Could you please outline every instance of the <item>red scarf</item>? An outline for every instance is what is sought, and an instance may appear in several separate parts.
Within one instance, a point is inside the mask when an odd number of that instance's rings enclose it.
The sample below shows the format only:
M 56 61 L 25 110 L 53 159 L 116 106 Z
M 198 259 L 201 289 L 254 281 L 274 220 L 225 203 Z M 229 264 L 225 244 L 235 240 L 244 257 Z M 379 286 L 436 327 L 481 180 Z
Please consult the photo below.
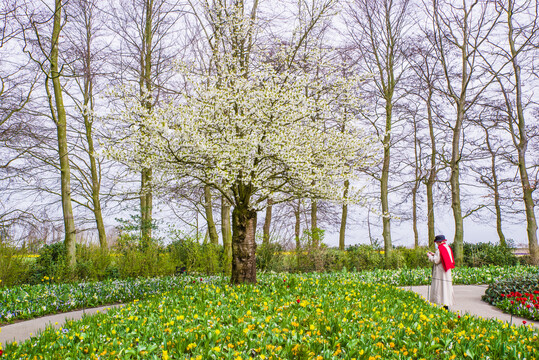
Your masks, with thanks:
M 445 241 L 439 244 L 438 249 L 440 253 L 441 258 L 444 269 L 446 272 L 451 269 L 455 268 L 455 265 L 453 253 L 451 249 L 446 243 Z

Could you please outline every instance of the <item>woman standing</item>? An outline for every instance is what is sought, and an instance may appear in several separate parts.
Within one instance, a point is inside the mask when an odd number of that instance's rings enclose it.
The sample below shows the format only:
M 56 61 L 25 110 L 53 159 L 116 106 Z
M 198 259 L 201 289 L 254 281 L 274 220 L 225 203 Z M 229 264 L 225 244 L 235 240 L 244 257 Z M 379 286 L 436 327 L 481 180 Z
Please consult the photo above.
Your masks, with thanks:
M 429 260 L 434 263 L 432 274 L 432 282 L 430 296 L 430 302 L 442 305 L 446 309 L 454 304 L 454 294 L 452 284 L 452 275 L 451 271 L 455 266 L 453 253 L 444 235 L 437 235 L 434 240 L 438 250 L 434 253 L 428 251 L 427 255 Z

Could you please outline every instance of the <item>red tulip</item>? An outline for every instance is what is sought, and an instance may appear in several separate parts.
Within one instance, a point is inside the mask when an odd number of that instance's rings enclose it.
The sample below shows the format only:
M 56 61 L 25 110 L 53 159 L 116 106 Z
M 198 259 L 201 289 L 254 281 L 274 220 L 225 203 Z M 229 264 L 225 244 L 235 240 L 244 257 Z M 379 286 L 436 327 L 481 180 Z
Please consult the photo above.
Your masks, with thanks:
M 300 299 L 298 299 L 295 301 L 299 304 L 300 303 Z

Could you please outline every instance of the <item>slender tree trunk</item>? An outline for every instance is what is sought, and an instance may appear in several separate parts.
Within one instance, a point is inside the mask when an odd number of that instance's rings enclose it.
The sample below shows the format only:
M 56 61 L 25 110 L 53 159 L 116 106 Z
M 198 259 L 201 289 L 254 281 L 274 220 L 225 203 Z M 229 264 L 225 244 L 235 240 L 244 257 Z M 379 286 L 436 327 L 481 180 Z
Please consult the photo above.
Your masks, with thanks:
M 93 206 L 93 211 L 97 227 L 100 246 L 102 250 L 108 250 L 107 240 L 100 201 L 100 181 L 98 173 L 98 169 L 95 157 L 95 150 L 93 142 L 92 127 L 87 115 L 84 118 L 86 130 L 86 135 L 88 146 L 92 184 L 91 194 Z
M 153 200 L 151 187 L 152 175 L 152 169 L 146 168 L 141 171 L 141 194 L 140 198 L 141 214 L 141 232 L 142 246 L 146 248 L 149 244 L 152 236 L 152 205 Z
M 266 210 L 265 219 L 263 229 L 263 244 L 269 244 L 270 236 L 270 230 L 272 215 L 272 206 L 273 202 L 272 199 L 268 199 Z
M 232 256 L 232 237 L 230 215 L 230 211 L 231 207 L 227 199 L 223 195 L 221 198 L 221 228 L 223 241 L 224 255 L 224 266 L 223 264 L 225 274 L 229 275 L 231 274 Z
M 152 82 L 151 78 L 152 66 L 152 34 L 153 0 L 146 0 L 144 5 L 146 13 L 145 17 L 144 32 L 141 49 L 141 64 L 140 89 L 141 95 L 146 96 L 150 94 L 152 90 Z M 146 168 L 141 171 L 141 225 L 143 246 L 149 244 L 151 238 L 152 222 L 153 193 L 151 185 L 152 179 L 152 168 Z M 150 113 L 152 109 L 151 100 L 143 99 L 144 105 Z
M 315 249 L 319 246 L 320 237 L 319 235 L 319 231 L 317 223 L 317 203 L 315 200 L 311 200 L 311 222 L 312 244 Z
M 416 250 L 419 246 L 419 238 L 417 220 L 418 220 L 417 213 L 417 196 L 419 181 L 416 180 L 416 181 L 413 188 L 412 189 L 412 221 L 414 237 L 414 247 Z
M 460 183 L 459 176 L 460 170 L 459 166 L 460 160 L 460 139 L 464 114 L 464 101 L 457 106 L 457 118 L 455 126 L 453 130 L 452 155 L 450 163 L 451 173 L 450 178 L 452 206 L 455 227 L 454 248 L 456 265 L 462 265 L 463 261 L 463 221 L 460 196 Z
M 505 236 L 502 229 L 502 214 L 501 210 L 500 201 L 499 186 L 497 176 L 495 164 L 496 164 L 495 155 L 492 155 L 492 171 L 493 181 L 494 199 L 495 203 L 496 221 L 496 227 L 497 231 L 500 241 L 500 245 L 506 247 L 507 245 L 506 241 Z
M 50 93 L 47 86 L 47 91 L 50 100 L 49 102 L 53 118 L 56 124 L 58 143 L 58 151 L 60 163 L 61 179 L 61 193 L 65 235 L 64 242 L 66 248 L 68 263 L 71 268 L 74 268 L 76 261 L 76 254 L 75 250 L 76 238 L 71 198 L 70 175 L 70 167 L 68 155 L 67 134 L 67 120 L 66 113 L 63 101 L 62 87 L 60 81 L 60 77 L 58 60 L 59 50 L 59 40 L 61 28 L 62 10 L 63 5 L 61 0 L 56 0 L 52 34 L 51 41 L 51 50 L 49 59 L 51 68 L 50 76 L 53 84 L 54 98 L 54 105 L 50 97 Z
M 412 189 L 412 221 L 414 236 L 414 247 L 416 250 L 419 246 L 419 239 L 418 228 L 417 221 L 418 223 L 417 208 L 417 195 L 419 187 L 421 183 L 420 170 L 420 158 L 421 154 L 418 148 L 420 145 L 418 139 L 418 132 L 416 119 L 414 118 L 413 126 L 414 134 L 414 154 L 415 164 L 414 162 L 415 170 L 415 174 L 414 185 Z
M 210 240 L 210 243 L 214 245 L 218 245 L 218 236 L 216 227 L 213 216 L 212 200 L 210 187 L 206 184 L 204 187 L 204 195 L 205 201 L 204 205 L 207 223 L 208 228 L 208 232 Z
M 300 232 L 301 228 L 300 215 L 300 202 L 298 199 L 298 205 L 296 209 L 294 210 L 295 220 L 295 232 L 294 230 L 296 245 L 296 251 L 299 251 L 301 248 L 300 237 L 301 233 Z
M 529 179 L 526 162 L 526 154 L 528 138 L 522 100 L 522 84 L 520 70 L 520 66 L 518 62 L 518 54 L 515 45 L 513 30 L 513 1 L 508 1 L 508 37 L 512 58 L 512 64 L 514 72 L 515 82 L 516 97 L 515 101 L 516 105 L 518 123 L 519 141 L 517 145 L 518 155 L 518 164 L 523 192 L 527 225 L 527 230 L 529 249 L 533 263 L 539 265 L 539 247 L 537 235 L 537 222 L 534 211 L 535 203 L 532 195 L 534 190 L 531 185 Z
M 300 213 L 301 205 L 301 200 L 298 200 L 297 208 L 294 209 L 295 223 L 295 228 L 294 230 L 296 246 L 296 266 L 298 271 L 299 271 L 301 262 L 300 261 L 301 243 L 300 239 L 301 223 Z
M 256 249 L 255 234 L 257 214 L 255 210 L 249 210 L 246 205 L 234 207 L 232 214 L 232 254 L 233 252 L 231 283 L 235 284 L 246 283 L 256 283 Z
M 381 189 L 380 196 L 381 194 L 382 217 L 383 229 L 382 233 L 384 241 L 385 258 L 388 259 L 392 250 L 391 230 L 390 227 L 391 217 L 389 209 L 388 190 L 390 159 L 391 136 L 392 120 L 392 107 L 391 98 L 386 99 L 386 117 L 385 134 L 383 140 L 383 161 L 381 179 Z
M 345 202 L 342 206 L 342 212 L 340 228 L 339 237 L 339 249 L 341 250 L 345 250 L 345 237 L 347 218 L 348 210 L 348 206 Z M 346 200 L 348 195 L 349 187 L 349 182 L 347 179 L 344 183 L 345 190 L 344 188 L 343 198 Z
M 432 87 L 429 87 L 429 94 L 427 100 L 427 111 L 429 131 L 431 146 L 430 166 L 428 178 L 426 184 L 427 206 L 428 238 L 428 248 L 434 248 L 435 228 L 435 224 L 434 201 L 433 190 L 436 179 L 437 168 L 436 167 L 436 156 L 437 152 L 436 147 L 436 141 L 434 131 L 434 126 L 432 114 L 432 96 L 433 92 Z
M 499 189 L 499 185 L 496 168 L 496 152 L 492 148 L 490 142 L 489 132 L 487 128 L 485 128 L 485 139 L 488 150 L 491 156 L 491 160 L 492 188 L 494 195 L 494 202 L 496 217 L 496 227 L 497 231 L 500 241 L 500 245 L 507 246 L 505 237 L 502 228 L 502 215 L 501 210 Z
M 98 167 L 95 155 L 96 154 L 93 139 L 93 112 L 94 108 L 93 83 L 93 74 L 91 73 L 92 65 L 92 51 L 91 47 L 92 37 L 92 15 L 91 10 L 87 9 L 88 13 L 86 27 L 86 38 L 84 83 L 84 101 L 83 116 L 88 147 L 88 152 L 90 164 L 91 186 L 91 195 L 93 207 L 93 211 L 97 229 L 101 249 L 107 251 L 108 247 L 100 200 L 100 179 Z

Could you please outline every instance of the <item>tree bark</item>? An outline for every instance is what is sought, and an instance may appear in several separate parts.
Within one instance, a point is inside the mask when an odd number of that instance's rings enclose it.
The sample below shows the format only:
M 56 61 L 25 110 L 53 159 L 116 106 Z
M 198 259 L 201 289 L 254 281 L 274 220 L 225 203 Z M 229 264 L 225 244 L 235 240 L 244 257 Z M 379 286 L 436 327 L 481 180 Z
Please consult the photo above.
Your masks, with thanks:
M 462 265 L 463 261 L 463 221 L 460 197 L 460 183 L 459 176 L 460 170 L 459 166 L 460 158 L 460 140 L 463 118 L 464 120 L 464 102 L 457 104 L 457 119 L 453 130 L 452 151 L 452 155 L 450 163 L 451 175 L 450 174 L 451 196 L 451 205 L 453 212 L 455 228 L 454 243 L 454 253 L 456 265 Z
M 147 96 L 151 93 L 152 89 L 151 70 L 152 72 L 152 42 L 153 36 L 152 32 L 153 4 L 153 0 L 145 0 L 145 15 L 144 32 L 141 47 L 140 62 L 141 62 L 139 86 L 141 95 Z M 143 246 L 148 245 L 151 239 L 153 198 L 151 185 L 152 177 L 152 168 L 144 168 L 141 172 L 141 218 L 142 242 Z M 152 102 L 144 97 L 143 104 L 150 113 L 152 109 Z
M 429 175 L 426 184 L 427 208 L 428 238 L 428 248 L 434 248 L 435 228 L 434 198 L 433 194 L 433 190 L 436 179 L 437 168 L 436 165 L 436 156 L 437 152 L 436 147 L 436 141 L 434 131 L 434 125 L 432 113 L 432 101 L 433 91 L 432 86 L 429 86 L 429 92 L 427 100 L 427 112 L 431 150 Z
M 319 234 L 319 230 L 317 224 L 317 204 L 316 200 L 311 200 L 311 228 L 312 240 L 312 244 L 314 248 L 318 248 L 320 239 Z
M 51 41 L 51 50 L 49 59 L 51 68 L 50 76 L 53 84 L 54 98 L 54 106 L 51 99 L 49 102 L 53 118 L 56 123 L 58 143 L 58 151 L 60 163 L 62 208 L 63 214 L 65 235 L 64 242 L 67 254 L 68 265 L 73 269 L 76 263 L 76 254 L 75 250 L 76 242 L 75 229 L 71 198 L 70 173 L 70 167 L 68 155 L 67 134 L 67 124 L 66 113 L 63 101 L 62 86 L 60 82 L 60 77 L 58 60 L 59 50 L 59 41 L 61 29 L 62 9 L 63 5 L 61 0 L 56 0 L 52 34 Z
M 225 274 L 230 275 L 232 268 L 232 236 L 230 216 L 230 211 L 231 207 L 226 197 L 222 196 L 221 199 L 221 228 L 223 241 L 224 255 L 224 263 L 223 265 Z
M 491 170 L 492 178 L 491 187 L 493 191 L 494 195 L 494 202 L 496 218 L 496 227 L 500 242 L 500 246 L 501 245 L 505 247 L 507 246 L 505 237 L 503 232 L 502 225 L 502 215 L 500 201 L 499 184 L 498 177 L 496 169 L 496 152 L 492 147 L 490 141 L 489 132 L 487 128 L 485 128 L 485 139 L 488 150 L 491 156 Z
M 294 209 L 295 223 L 295 228 L 294 230 L 296 246 L 296 264 L 298 271 L 300 268 L 300 259 L 301 243 L 300 239 L 301 223 L 300 212 L 301 204 L 301 200 L 298 200 L 297 208 Z
M 146 168 L 141 171 L 141 194 L 140 198 L 141 214 L 141 243 L 143 247 L 147 247 L 151 241 L 152 233 L 152 212 L 153 200 L 151 188 L 152 174 L 152 169 Z
M 208 234 L 210 239 L 210 243 L 214 245 L 218 245 L 218 236 L 216 227 L 213 215 L 212 203 L 211 190 L 209 186 L 205 184 L 204 189 L 204 195 L 205 201 L 204 205 L 207 223 L 208 229 Z
M 256 211 L 248 209 L 246 206 L 237 206 L 233 208 L 232 217 L 232 254 L 233 252 L 231 284 L 252 283 L 256 283 L 256 250 L 255 233 L 257 216 Z
M 391 216 L 389 211 L 388 188 L 389 177 L 390 157 L 391 127 L 392 129 L 392 109 L 391 96 L 386 99 L 386 117 L 385 134 L 383 140 L 383 161 L 380 188 L 380 194 L 382 210 L 382 218 L 383 228 L 382 232 L 384 243 L 385 258 L 388 259 L 392 250 L 392 246 L 391 231 L 390 227 L 391 223 Z
M 263 229 L 263 244 L 269 244 L 270 236 L 270 230 L 272 214 L 272 206 L 273 202 L 272 199 L 268 199 L 267 204 L 265 218 Z
M 345 202 L 342 206 L 342 212 L 340 228 L 339 237 L 339 249 L 344 251 L 345 249 L 345 237 L 347 218 L 348 210 L 348 206 Z M 346 201 L 348 194 L 349 186 L 349 182 L 347 179 L 344 184 L 345 189 L 344 190 L 343 197 Z
M 85 133 L 88 146 L 88 153 L 90 164 L 91 186 L 91 196 L 94 216 L 98 233 L 99 241 L 101 249 L 107 251 L 108 249 L 107 241 L 100 200 L 100 177 L 98 171 L 98 167 L 95 154 L 96 154 L 93 139 L 93 115 L 94 105 L 93 84 L 92 61 L 92 51 L 91 47 L 92 41 L 93 19 L 93 12 L 89 7 L 85 7 L 81 10 L 86 12 L 85 21 L 86 39 L 85 56 L 84 60 L 85 68 L 83 83 L 84 88 L 83 93 L 84 99 L 83 116 L 85 128 Z
M 300 223 L 300 202 L 298 199 L 298 205 L 296 209 L 294 209 L 295 223 L 295 230 L 294 230 L 296 246 L 296 251 L 299 251 L 301 247 L 300 238 L 300 232 L 301 228 Z

